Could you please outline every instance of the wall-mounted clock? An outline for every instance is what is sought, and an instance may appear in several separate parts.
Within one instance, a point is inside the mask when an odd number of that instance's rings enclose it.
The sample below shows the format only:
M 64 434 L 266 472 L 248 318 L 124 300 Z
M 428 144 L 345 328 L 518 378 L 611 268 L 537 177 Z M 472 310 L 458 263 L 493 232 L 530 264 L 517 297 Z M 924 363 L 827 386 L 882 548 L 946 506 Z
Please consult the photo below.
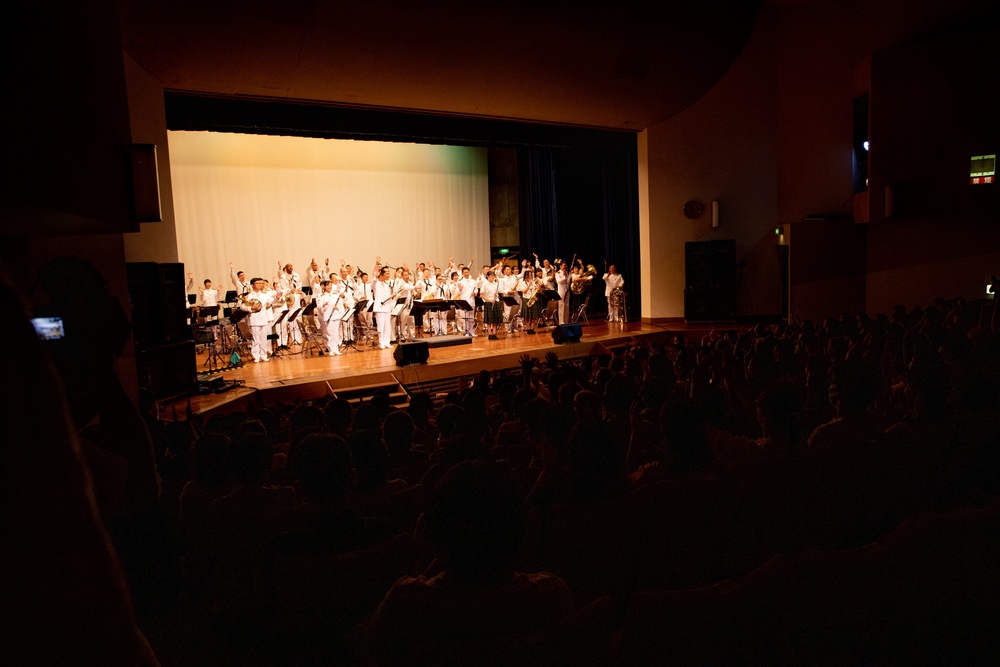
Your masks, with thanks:
M 699 201 L 691 200 L 684 204 L 683 211 L 685 216 L 691 219 L 696 219 L 703 213 L 703 206 Z

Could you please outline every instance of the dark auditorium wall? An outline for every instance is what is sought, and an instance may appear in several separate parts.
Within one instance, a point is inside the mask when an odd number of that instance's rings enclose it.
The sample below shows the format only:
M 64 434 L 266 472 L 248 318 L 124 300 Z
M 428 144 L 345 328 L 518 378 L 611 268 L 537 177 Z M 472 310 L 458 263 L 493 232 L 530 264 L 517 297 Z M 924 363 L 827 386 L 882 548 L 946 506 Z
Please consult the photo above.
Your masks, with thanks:
M 997 80 L 992 52 L 998 42 L 992 25 L 990 34 L 972 38 L 985 11 L 985 3 L 967 0 L 954 3 L 835 2 L 765 3 L 746 47 L 724 77 L 690 108 L 647 129 L 650 260 L 643 316 L 654 321 L 683 316 L 684 241 L 736 238 L 738 259 L 747 261 L 747 281 L 755 316 L 780 313 L 782 289 L 774 225 L 800 222 L 809 214 L 821 214 L 838 225 L 852 220 L 852 101 L 858 89 L 857 72 L 871 59 L 872 158 L 871 222 L 864 227 L 866 254 L 867 277 L 862 288 L 853 269 L 808 278 L 813 287 L 846 288 L 851 298 L 828 307 L 852 304 L 878 312 L 901 302 L 926 302 L 938 295 L 979 297 L 990 274 L 1000 272 L 997 186 L 968 187 L 968 157 L 996 152 L 997 124 L 973 114 L 997 109 Z M 712 230 L 708 214 L 691 222 L 680 211 L 688 199 L 721 201 L 721 227 Z M 896 181 L 894 218 L 882 221 L 884 186 Z M 798 254 L 800 264 L 823 246 Z M 944 131 L 930 142 L 927 132 L 940 127 Z M 797 260 L 793 233 L 790 252 L 792 266 Z M 739 313 L 748 316 L 748 304 L 743 300 Z
M 869 311 L 884 312 L 895 305 L 927 304 L 936 296 L 959 296 L 969 299 L 982 298 L 991 275 L 1000 275 L 1000 184 L 971 185 L 968 166 L 972 155 L 996 154 L 1000 148 L 1000 127 L 996 121 L 1000 100 L 1000 82 L 994 62 L 1000 33 L 996 25 L 962 24 L 924 39 L 920 39 L 874 54 L 872 61 L 872 155 L 871 222 L 868 226 L 869 243 L 867 300 Z M 887 218 L 884 200 L 887 186 L 893 192 L 892 216 Z

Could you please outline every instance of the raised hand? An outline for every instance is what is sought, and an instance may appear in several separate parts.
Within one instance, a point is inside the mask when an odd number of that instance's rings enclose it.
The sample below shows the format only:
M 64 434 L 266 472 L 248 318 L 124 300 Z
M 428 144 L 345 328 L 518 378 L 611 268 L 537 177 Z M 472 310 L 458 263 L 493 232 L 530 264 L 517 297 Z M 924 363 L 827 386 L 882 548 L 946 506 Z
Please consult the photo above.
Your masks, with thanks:
M 523 371 L 527 373 L 533 368 L 537 361 L 537 360 L 526 353 L 519 358 L 519 363 Z
M 557 369 L 559 364 L 559 358 L 554 352 L 550 351 L 546 353 L 545 358 L 546 365 L 553 370 Z

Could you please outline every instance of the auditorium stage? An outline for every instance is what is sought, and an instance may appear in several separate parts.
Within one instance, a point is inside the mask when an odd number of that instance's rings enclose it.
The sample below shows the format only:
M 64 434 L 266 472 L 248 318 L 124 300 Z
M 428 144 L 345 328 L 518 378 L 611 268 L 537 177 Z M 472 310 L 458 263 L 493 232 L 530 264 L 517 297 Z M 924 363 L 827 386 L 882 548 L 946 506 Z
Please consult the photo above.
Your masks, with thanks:
M 696 328 L 681 324 L 668 328 L 642 323 L 615 324 L 602 321 L 581 326 L 580 342 L 555 343 L 550 329 L 541 330 L 537 335 L 517 334 L 490 341 L 482 333 L 467 344 L 433 345 L 434 338 L 417 339 L 429 342 L 427 363 L 401 366 L 395 362 L 394 348 L 382 350 L 372 347 L 348 348 L 339 356 L 321 356 L 307 352 L 301 353 L 297 346 L 268 362 L 244 364 L 240 367 L 212 372 L 205 352 L 200 349 L 197 358 L 200 383 L 223 380 L 231 388 L 221 393 L 201 393 L 161 403 L 161 414 L 167 419 L 172 419 L 173 407 L 182 417 L 189 399 L 193 413 L 204 414 L 245 409 L 259 400 L 266 404 L 277 401 L 290 402 L 361 390 L 370 387 L 394 384 L 415 391 L 450 378 L 475 375 L 482 369 L 494 371 L 519 367 L 519 358 L 526 353 L 542 361 L 547 353 L 553 352 L 561 359 L 579 358 L 590 354 L 598 343 L 612 350 L 625 345 L 633 339 L 642 342 L 662 342 L 675 330 L 691 334 Z

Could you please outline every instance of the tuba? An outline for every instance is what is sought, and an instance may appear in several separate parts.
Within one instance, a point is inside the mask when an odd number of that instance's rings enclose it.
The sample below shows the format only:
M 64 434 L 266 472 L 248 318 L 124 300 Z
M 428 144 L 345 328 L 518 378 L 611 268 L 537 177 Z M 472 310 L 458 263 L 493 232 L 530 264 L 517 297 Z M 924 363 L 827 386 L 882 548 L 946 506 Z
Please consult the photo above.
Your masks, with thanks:
M 619 308 L 623 305 L 624 295 L 623 288 L 617 287 L 612 289 L 608 298 L 609 305 L 614 308 Z
M 592 264 L 587 266 L 585 270 L 581 276 L 572 282 L 570 287 L 573 293 L 577 295 L 581 295 L 591 287 L 593 279 L 596 274 L 596 269 Z

